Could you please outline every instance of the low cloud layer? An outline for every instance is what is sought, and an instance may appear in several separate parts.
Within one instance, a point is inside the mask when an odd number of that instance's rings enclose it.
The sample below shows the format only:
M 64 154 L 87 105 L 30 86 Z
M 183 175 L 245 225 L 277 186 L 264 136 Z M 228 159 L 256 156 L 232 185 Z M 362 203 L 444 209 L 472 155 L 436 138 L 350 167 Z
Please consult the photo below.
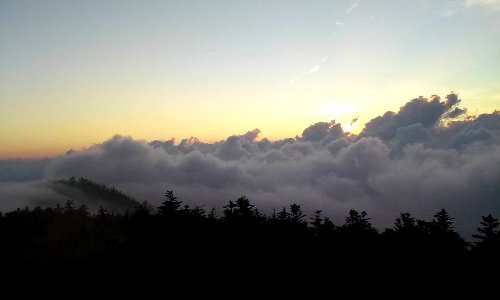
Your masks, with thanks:
M 82 177 L 117 187 L 141 201 L 146 200 L 155 205 L 160 204 L 165 189 L 172 189 L 187 203 L 219 208 L 244 193 L 262 210 L 268 212 L 294 202 L 300 203 L 309 212 L 320 209 L 333 218 L 336 223 L 342 224 L 348 208 L 366 210 L 378 226 L 390 226 L 399 212 L 410 211 L 418 217 L 430 218 L 435 211 L 445 206 L 456 219 L 458 228 L 468 234 L 477 226 L 481 215 L 489 213 L 500 215 L 500 111 L 472 117 L 460 105 L 457 95 L 451 94 L 442 99 L 435 95 L 428 98 L 416 98 L 402 106 L 398 112 L 388 112 L 369 121 L 359 135 L 346 134 L 335 121 L 316 123 L 305 129 L 301 136 L 277 141 L 257 138 L 261 131 L 256 129 L 241 135 L 234 135 L 221 142 L 208 144 L 194 138 L 182 140 L 178 145 L 173 140 L 148 142 L 117 135 L 102 143 L 81 151 L 74 151 L 52 159 L 45 168 L 42 181 L 71 177 Z M 7 184 L 0 186 L 0 197 L 5 189 Z M 6 201 L 1 199 L 0 204 L 5 208 Z

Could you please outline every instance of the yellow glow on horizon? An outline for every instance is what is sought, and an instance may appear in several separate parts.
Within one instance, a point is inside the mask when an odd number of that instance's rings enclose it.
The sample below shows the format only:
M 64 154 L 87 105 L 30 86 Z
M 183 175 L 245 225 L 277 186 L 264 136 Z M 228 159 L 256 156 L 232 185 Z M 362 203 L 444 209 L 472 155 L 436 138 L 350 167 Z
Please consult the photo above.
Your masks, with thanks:
M 337 116 L 343 116 L 347 114 L 352 114 L 356 113 L 359 109 L 359 105 L 351 103 L 345 103 L 331 102 L 333 103 L 328 103 L 322 107 L 318 110 L 317 114 L 321 116 L 325 116 L 334 118 Z
M 368 82 L 345 79 L 333 84 L 325 83 L 309 87 L 306 80 L 286 89 L 270 88 L 255 90 L 251 87 L 237 86 L 196 91 L 157 83 L 132 88 L 125 85 L 121 90 L 115 87 L 124 84 L 119 82 L 113 83 L 114 88 L 99 85 L 87 87 L 89 92 L 81 94 L 68 88 L 59 90 L 54 103 L 54 94 L 49 89 L 33 90 L 28 95 L 37 95 L 37 106 L 24 95 L 12 95 L 14 105 L 4 107 L 0 112 L 0 159 L 19 157 L 29 158 L 60 155 L 71 149 L 78 150 L 106 140 L 117 134 L 145 140 L 167 140 L 174 137 L 178 144 L 182 139 L 194 136 L 205 142 L 216 142 L 257 128 L 261 130 L 260 138 L 275 140 L 299 136 L 305 128 L 317 122 L 328 122 L 335 119 L 346 132 L 359 133 L 367 121 L 389 110 L 396 111 L 409 100 L 420 95 L 427 97 L 435 93 L 443 98 L 449 90 L 424 89 L 425 83 L 418 83 L 388 86 L 373 86 Z M 499 89 L 473 91 L 463 88 L 468 91 L 458 95 L 464 100 L 462 107 L 468 107 L 470 112 L 492 112 L 488 108 L 497 106 Z M 352 127 L 349 122 L 358 117 L 358 121 Z M 475 106 L 478 99 L 482 99 L 481 106 Z M 359 90 L 358 84 L 368 88 Z

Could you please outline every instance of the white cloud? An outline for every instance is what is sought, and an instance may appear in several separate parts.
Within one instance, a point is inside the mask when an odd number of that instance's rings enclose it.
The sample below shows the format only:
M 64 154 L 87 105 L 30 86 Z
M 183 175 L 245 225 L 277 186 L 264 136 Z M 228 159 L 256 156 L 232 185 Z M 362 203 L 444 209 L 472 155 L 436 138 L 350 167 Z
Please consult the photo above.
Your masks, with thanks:
M 480 6 L 492 11 L 497 12 L 499 12 L 500 10 L 500 0 L 465 0 L 465 6 L 467 7 L 476 6 Z
M 487 13 L 500 13 L 500 0 L 465 0 L 461 3 L 461 7 L 459 9 L 455 9 L 455 12 L 459 12 L 457 11 L 462 10 L 473 8 L 479 8 L 486 12 Z
M 444 17 L 450 17 L 455 15 L 465 10 L 472 8 L 479 8 L 489 13 L 496 13 L 500 12 L 500 0 L 462 0 L 458 1 L 447 1 L 445 5 L 444 4 L 444 9 L 441 15 Z
M 317 65 L 313 67 L 309 70 L 308 74 L 309 73 L 314 73 L 319 71 L 320 67 L 321 66 Z
M 343 13 L 348 14 L 352 13 L 357 7 L 358 7 L 359 3 L 360 2 L 356 2 L 354 3 Z
M 328 56 L 324 56 L 317 65 L 316 65 L 312 67 L 307 71 L 296 77 L 288 81 L 288 85 L 294 84 L 296 82 L 310 74 L 311 74 L 315 73 L 319 71 L 321 67 L 320 65 L 323 63 L 327 62 L 328 58 Z

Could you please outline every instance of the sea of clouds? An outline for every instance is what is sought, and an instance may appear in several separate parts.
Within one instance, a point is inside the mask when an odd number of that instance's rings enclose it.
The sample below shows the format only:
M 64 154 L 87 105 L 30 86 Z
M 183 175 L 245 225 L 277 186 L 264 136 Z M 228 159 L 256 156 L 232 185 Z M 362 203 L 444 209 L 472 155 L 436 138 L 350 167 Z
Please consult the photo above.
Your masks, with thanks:
M 342 224 L 348 209 L 366 210 L 377 227 L 390 226 L 399 213 L 408 211 L 420 218 L 430 218 L 438 209 L 445 208 L 455 217 L 458 229 L 469 234 L 477 227 L 481 216 L 490 213 L 500 216 L 500 112 L 470 116 L 461 106 L 457 95 L 452 93 L 442 99 L 438 96 L 416 98 L 402 106 L 398 112 L 388 112 L 369 121 L 358 135 L 344 132 L 340 124 L 333 121 L 316 123 L 305 129 L 300 137 L 271 141 L 265 138 L 259 139 L 260 130 L 256 129 L 241 135 L 234 135 L 215 143 L 205 143 L 195 138 L 184 139 L 178 145 L 173 140 L 149 142 L 119 135 L 80 151 L 70 151 L 64 155 L 42 161 L 8 160 L 0 161 L 0 210 L 9 210 L 20 206 L 41 204 L 48 197 L 63 200 L 62 196 L 50 188 L 50 180 L 72 177 L 83 177 L 118 188 L 141 201 L 146 200 L 154 206 L 162 202 L 165 189 L 174 190 L 180 199 L 191 205 L 204 205 L 208 209 L 214 207 L 220 210 L 228 201 L 244 194 L 262 211 L 268 213 L 293 203 L 299 203 L 309 213 L 320 208 L 338 224 Z

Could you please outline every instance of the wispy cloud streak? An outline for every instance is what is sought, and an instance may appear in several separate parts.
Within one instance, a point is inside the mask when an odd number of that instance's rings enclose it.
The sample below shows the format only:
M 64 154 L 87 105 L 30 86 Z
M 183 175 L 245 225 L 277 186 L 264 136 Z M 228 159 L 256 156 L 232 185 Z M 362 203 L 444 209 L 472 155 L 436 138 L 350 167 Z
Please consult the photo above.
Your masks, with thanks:
M 350 6 L 344 13 L 345 14 L 349 14 L 353 12 L 358 6 L 359 4 L 359 2 L 356 2 Z
M 309 69 L 309 70 L 294 78 L 290 80 L 289 79 L 288 85 L 290 85 L 296 82 L 310 74 L 311 74 L 315 73 L 319 71 L 321 67 L 321 64 L 327 62 L 328 58 L 328 56 L 324 56 L 317 65 L 315 65 Z

